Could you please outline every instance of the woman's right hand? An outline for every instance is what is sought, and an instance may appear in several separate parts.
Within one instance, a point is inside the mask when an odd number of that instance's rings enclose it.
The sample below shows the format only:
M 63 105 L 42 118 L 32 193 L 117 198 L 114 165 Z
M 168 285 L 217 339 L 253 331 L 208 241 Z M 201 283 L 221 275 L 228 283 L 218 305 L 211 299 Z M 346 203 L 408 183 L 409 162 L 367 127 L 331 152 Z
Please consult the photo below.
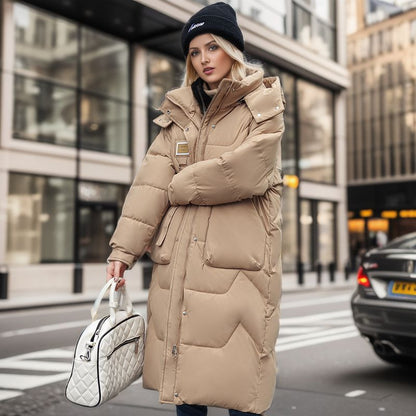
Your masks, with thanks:
M 117 290 L 122 287 L 125 283 L 125 278 L 123 277 L 124 273 L 128 266 L 124 263 L 120 261 L 110 261 L 108 265 L 107 266 L 107 272 L 106 281 L 108 281 L 113 278 L 118 278 L 116 289 Z

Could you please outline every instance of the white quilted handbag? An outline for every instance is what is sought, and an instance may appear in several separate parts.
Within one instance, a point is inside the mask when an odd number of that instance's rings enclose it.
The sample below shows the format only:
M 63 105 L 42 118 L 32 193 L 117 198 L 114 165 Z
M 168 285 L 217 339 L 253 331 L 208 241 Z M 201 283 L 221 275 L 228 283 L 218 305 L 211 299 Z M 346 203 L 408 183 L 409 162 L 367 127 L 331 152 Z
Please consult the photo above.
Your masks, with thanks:
M 143 368 L 144 350 L 145 324 L 143 317 L 134 312 L 132 303 L 126 291 L 125 285 L 119 290 L 115 291 L 116 282 L 111 278 L 103 288 L 97 298 L 91 311 L 92 323 L 87 326 L 80 336 L 76 345 L 71 373 L 65 391 L 65 395 L 68 400 L 76 404 L 88 407 L 96 407 L 111 399 L 141 376 Z M 109 300 L 110 314 L 100 319 L 96 319 L 99 306 L 108 289 L 110 289 Z

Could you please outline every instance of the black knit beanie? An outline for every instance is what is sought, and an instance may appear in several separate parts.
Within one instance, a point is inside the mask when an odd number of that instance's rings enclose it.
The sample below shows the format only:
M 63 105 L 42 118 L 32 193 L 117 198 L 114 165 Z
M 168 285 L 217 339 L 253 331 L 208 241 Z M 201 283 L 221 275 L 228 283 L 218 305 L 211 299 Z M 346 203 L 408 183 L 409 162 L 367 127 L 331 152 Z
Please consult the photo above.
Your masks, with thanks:
M 184 26 L 181 37 L 182 46 L 185 57 L 188 55 L 189 45 L 192 39 L 201 34 L 210 33 L 220 36 L 229 41 L 239 49 L 244 52 L 244 40 L 242 32 L 238 25 L 235 12 L 233 8 L 224 2 L 217 2 L 217 3 L 206 6 L 193 15 Z

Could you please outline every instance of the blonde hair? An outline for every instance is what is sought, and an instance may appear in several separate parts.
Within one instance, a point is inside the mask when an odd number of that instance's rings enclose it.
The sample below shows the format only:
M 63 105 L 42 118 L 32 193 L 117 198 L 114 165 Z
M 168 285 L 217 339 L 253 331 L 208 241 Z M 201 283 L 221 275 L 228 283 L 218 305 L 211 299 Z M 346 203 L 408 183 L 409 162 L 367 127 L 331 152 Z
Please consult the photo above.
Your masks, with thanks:
M 243 52 L 240 50 L 233 44 L 227 40 L 217 35 L 211 34 L 211 35 L 220 48 L 234 60 L 231 69 L 231 78 L 234 80 L 241 80 L 247 76 L 247 70 L 259 70 L 263 72 L 261 65 L 256 63 L 248 62 L 244 56 Z M 193 66 L 190 53 L 188 53 L 186 60 L 185 71 L 182 86 L 189 86 L 199 77 Z

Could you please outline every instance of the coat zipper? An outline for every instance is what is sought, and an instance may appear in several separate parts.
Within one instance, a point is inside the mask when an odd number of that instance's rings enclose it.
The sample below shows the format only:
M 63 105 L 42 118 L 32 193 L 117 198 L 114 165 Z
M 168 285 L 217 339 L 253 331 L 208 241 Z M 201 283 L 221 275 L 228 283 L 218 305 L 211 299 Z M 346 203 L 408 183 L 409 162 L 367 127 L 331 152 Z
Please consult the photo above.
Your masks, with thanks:
M 135 343 L 135 351 L 134 349 L 135 354 L 137 354 L 139 349 L 139 341 L 141 337 L 139 336 L 132 338 L 125 341 L 115 347 L 112 352 L 108 355 L 107 354 L 107 359 L 110 359 L 113 354 L 119 349 L 126 345 L 133 343 Z

